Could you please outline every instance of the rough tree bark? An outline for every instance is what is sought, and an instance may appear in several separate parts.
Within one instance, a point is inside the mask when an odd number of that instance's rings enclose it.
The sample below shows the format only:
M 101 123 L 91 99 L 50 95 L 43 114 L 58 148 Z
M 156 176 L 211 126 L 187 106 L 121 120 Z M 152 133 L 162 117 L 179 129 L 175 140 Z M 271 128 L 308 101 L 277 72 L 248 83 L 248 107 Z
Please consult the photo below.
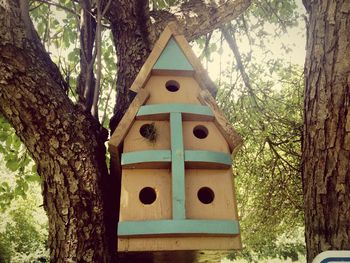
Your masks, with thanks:
M 315 1 L 303 1 L 309 15 L 309 19 L 307 43 L 307 54 L 305 66 L 306 87 L 305 96 L 303 155 L 303 177 L 307 254 L 308 263 L 319 253 L 326 250 L 350 249 L 350 59 L 350 33 L 349 29 L 350 21 L 350 2 L 346 0 L 319 0 Z
M 105 150 L 103 142 L 106 138 L 101 137 L 98 124 L 94 122 L 92 117 L 86 114 L 69 100 L 64 90 L 63 81 L 57 68 L 52 62 L 40 43 L 30 23 L 24 23 L 21 17 L 19 1 L 13 1 L 3 2 L 0 6 L 0 110 L 12 124 L 17 134 L 25 144 L 36 163 L 43 182 L 43 190 L 44 204 L 49 220 L 49 238 L 50 256 L 53 262 L 107 262 L 108 250 L 104 220 L 102 193 L 102 178 L 107 175 L 107 168 L 105 162 Z
M 57 67 L 51 60 L 41 44 L 29 17 L 27 0 L 0 0 L 0 111 L 11 123 L 19 136 L 28 149 L 37 165 L 39 174 L 42 179 L 44 204 L 49 220 L 49 237 L 50 257 L 52 262 L 111 262 L 115 261 L 117 210 L 118 172 L 112 165 L 111 174 L 107 171 L 104 145 L 107 135 L 89 112 L 82 107 L 71 102 L 66 93 L 67 85 L 64 81 Z M 131 101 L 128 94 L 128 89 L 151 50 L 157 36 L 169 20 L 175 17 L 158 19 L 157 26 L 150 23 L 149 1 L 101 0 L 103 7 L 110 6 L 105 17 L 111 25 L 118 61 L 117 100 L 115 115 L 110 122 L 112 132 Z M 223 9 L 219 7 L 202 5 L 194 11 L 199 13 L 194 16 L 182 5 L 183 17 L 191 19 L 186 29 L 186 34 L 192 38 L 200 35 L 198 24 L 204 35 L 223 23 L 235 18 L 249 6 L 250 0 L 226 1 L 229 10 L 221 17 L 216 14 L 223 14 Z M 93 31 L 86 27 L 82 29 L 83 48 L 90 54 L 92 50 L 91 43 L 87 38 L 93 38 Z M 79 94 L 86 81 L 83 76 L 87 76 L 92 73 L 88 70 L 80 76 Z M 188 4 L 198 5 L 199 0 L 189 0 Z M 204 14 L 212 14 L 206 16 L 207 22 L 203 23 L 202 19 Z M 85 19 L 92 19 L 89 14 Z

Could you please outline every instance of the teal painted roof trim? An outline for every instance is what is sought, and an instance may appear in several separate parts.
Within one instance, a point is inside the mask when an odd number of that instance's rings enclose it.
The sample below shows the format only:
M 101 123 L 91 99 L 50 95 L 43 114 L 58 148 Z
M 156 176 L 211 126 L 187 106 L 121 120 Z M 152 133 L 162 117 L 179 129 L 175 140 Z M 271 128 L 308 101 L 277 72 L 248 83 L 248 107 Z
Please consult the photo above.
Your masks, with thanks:
M 186 150 L 185 153 L 185 161 L 188 162 L 203 162 L 216 163 L 225 165 L 229 167 L 232 165 L 232 160 L 230 154 L 225 153 L 221 152 L 204 151 L 194 150 Z
M 162 52 L 160 56 L 153 67 L 153 69 L 162 70 L 183 70 L 194 71 L 194 70 L 192 66 L 176 42 L 173 37 L 168 41 L 168 42 L 165 48 Z
M 149 162 L 170 162 L 171 160 L 171 154 L 170 150 L 148 150 L 144 151 L 140 151 L 124 153 L 122 155 L 121 164 L 124 165 L 140 163 Z
M 141 106 L 136 116 L 138 117 L 150 115 L 161 114 L 168 114 L 172 112 L 184 113 L 202 115 L 209 116 L 213 117 L 214 115 L 210 108 L 207 106 L 202 105 L 186 104 L 155 104 L 151 105 L 147 105 Z
M 229 168 L 232 164 L 232 160 L 230 155 L 226 153 L 220 152 L 205 151 L 193 150 L 187 150 L 183 151 L 183 143 L 175 138 L 172 138 L 172 150 L 153 150 L 139 151 L 123 153 L 122 156 L 121 164 L 124 165 L 152 162 L 176 162 L 172 170 L 173 170 L 174 174 L 180 174 L 180 178 L 182 178 L 182 162 L 202 162 L 215 163 L 225 165 Z M 176 119 L 173 119 L 172 127 L 173 125 L 172 133 L 177 134 L 178 138 L 180 133 L 182 134 L 182 127 Z M 173 182 L 174 185 L 178 188 L 184 187 L 182 186 L 184 185 Z M 177 177 L 174 176 L 174 181 Z M 183 153 L 184 151 L 184 158 L 182 153 Z
M 239 225 L 238 221 L 232 220 L 194 220 L 188 219 L 182 220 L 178 220 L 165 220 L 143 221 L 123 221 L 118 223 L 118 235 L 122 236 L 155 235 L 160 234 L 160 235 L 169 234 L 201 234 L 224 235 L 235 235 L 240 233 Z

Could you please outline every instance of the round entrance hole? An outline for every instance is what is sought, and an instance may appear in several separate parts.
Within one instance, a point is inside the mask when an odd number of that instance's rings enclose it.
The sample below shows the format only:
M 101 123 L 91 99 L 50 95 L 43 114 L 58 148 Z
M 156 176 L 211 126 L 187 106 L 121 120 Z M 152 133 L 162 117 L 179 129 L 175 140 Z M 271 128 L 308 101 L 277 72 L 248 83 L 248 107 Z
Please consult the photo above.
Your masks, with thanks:
M 208 135 L 208 130 L 205 126 L 201 125 L 198 125 L 194 127 L 193 132 L 193 133 L 196 138 L 203 139 L 207 137 Z
M 154 189 L 150 187 L 145 187 L 140 191 L 139 196 L 139 198 L 142 203 L 147 205 L 151 204 L 155 201 L 157 196 L 156 193 L 155 189 Z
M 215 197 L 214 192 L 208 187 L 203 187 L 198 190 L 197 195 L 198 199 L 204 204 L 208 204 L 212 203 Z
M 167 90 L 171 92 L 175 92 L 179 90 L 180 86 L 178 82 L 174 80 L 170 80 L 166 82 L 165 86 Z
M 156 128 L 154 123 L 149 123 L 151 124 L 145 124 L 141 126 L 139 132 L 141 135 L 143 137 L 151 141 L 155 141 L 156 137 L 157 137 L 157 133 Z

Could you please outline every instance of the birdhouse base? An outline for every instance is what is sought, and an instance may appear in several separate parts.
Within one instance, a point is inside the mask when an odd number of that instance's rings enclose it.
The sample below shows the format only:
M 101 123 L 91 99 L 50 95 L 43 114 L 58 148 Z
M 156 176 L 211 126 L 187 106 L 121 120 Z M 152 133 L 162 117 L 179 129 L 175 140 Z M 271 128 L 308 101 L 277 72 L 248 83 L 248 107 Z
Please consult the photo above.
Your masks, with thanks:
M 122 252 L 143 251 L 165 251 L 188 250 L 224 250 L 241 249 L 241 240 L 239 235 L 234 236 L 214 236 L 188 237 L 156 237 L 152 236 L 148 237 L 138 237 L 118 238 L 118 251 Z

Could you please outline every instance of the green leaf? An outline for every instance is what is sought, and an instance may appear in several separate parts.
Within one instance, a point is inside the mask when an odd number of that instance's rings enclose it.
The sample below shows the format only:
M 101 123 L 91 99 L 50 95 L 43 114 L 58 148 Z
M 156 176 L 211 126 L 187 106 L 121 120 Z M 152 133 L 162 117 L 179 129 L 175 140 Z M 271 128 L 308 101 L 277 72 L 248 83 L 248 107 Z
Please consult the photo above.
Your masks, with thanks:
M 14 172 L 18 170 L 20 165 L 19 164 L 18 160 L 12 159 L 11 159 L 6 162 L 6 166 L 10 171 Z
M 5 142 L 3 141 L 7 141 L 6 140 L 8 136 L 9 135 L 5 132 L 0 130 L 0 141 Z
M 25 177 L 25 181 L 26 180 L 29 182 L 41 182 L 41 178 L 40 176 L 36 174 L 31 174 L 33 175 L 29 175 Z

